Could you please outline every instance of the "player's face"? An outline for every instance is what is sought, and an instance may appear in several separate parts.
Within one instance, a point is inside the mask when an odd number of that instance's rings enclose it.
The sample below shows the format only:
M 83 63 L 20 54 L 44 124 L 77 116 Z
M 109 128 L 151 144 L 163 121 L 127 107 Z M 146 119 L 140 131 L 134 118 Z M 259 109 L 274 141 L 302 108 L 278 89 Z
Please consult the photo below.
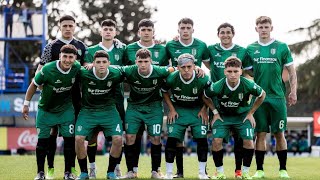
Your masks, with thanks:
M 192 38 L 192 35 L 194 31 L 193 26 L 191 24 L 187 24 L 181 23 L 179 26 L 179 27 L 178 31 L 181 39 L 184 40 L 188 40 Z
M 151 58 L 147 58 L 145 59 L 138 58 L 137 60 L 136 58 L 136 64 L 138 67 L 139 73 L 145 75 L 149 74 L 150 72 L 151 62 Z
M 232 40 L 234 36 L 233 32 L 232 34 L 232 29 L 230 27 L 226 27 L 224 28 L 220 28 L 218 35 L 218 36 L 220 40 L 222 45 L 227 46 L 232 44 Z
M 95 67 L 96 73 L 103 74 L 105 74 L 106 73 L 108 68 L 110 64 L 110 60 L 109 62 L 108 58 L 104 57 L 98 57 L 94 60 L 93 65 Z
M 60 25 L 60 29 L 62 34 L 62 37 L 65 39 L 72 39 L 75 31 L 75 26 L 76 28 L 75 22 L 71 20 L 65 20 L 63 21 L 62 21 Z
M 100 34 L 103 40 L 108 41 L 109 41 L 113 40 L 116 35 L 116 28 L 112 26 L 103 26 L 101 29 Z
M 273 26 L 269 23 L 265 23 L 261 24 L 258 24 L 255 29 L 256 29 L 256 32 L 258 32 L 260 40 L 261 39 L 268 39 L 270 38 L 270 34 L 273 29 Z
M 153 40 L 154 32 L 154 28 L 150 26 L 148 27 L 143 26 L 139 28 L 138 34 L 140 38 L 141 41 L 145 42 L 149 42 Z
M 180 66 L 179 65 L 177 66 L 181 75 L 183 79 L 187 81 L 191 79 L 193 75 L 194 69 L 195 71 L 195 66 L 193 62 L 192 61 L 188 61 L 190 62 L 184 64 Z
M 61 52 L 60 55 L 60 61 L 61 63 L 59 65 L 62 70 L 66 70 L 70 69 L 76 60 L 77 56 L 75 54 L 71 53 L 65 53 Z
M 224 73 L 227 79 L 228 83 L 232 84 L 237 83 L 238 83 L 239 80 L 242 73 L 242 69 L 239 67 L 226 67 L 224 71 Z

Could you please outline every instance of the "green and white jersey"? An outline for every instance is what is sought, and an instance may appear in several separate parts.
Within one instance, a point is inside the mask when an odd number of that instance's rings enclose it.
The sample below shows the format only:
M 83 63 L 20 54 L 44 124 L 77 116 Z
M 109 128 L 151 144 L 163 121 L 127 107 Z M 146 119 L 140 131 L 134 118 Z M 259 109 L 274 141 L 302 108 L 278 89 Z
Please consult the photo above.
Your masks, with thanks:
M 249 55 L 248 61 L 244 67 L 244 69 L 249 69 L 253 68 L 254 77 L 254 81 L 266 91 L 267 98 L 285 98 L 285 85 L 282 79 L 282 74 L 284 66 L 288 66 L 293 64 L 293 59 L 290 51 L 287 44 L 281 42 L 276 40 L 272 40 L 272 41 L 266 44 L 262 44 L 261 42 L 256 42 L 248 46 L 247 49 L 248 57 Z
M 223 47 L 220 43 L 216 43 L 216 44 L 208 46 L 210 60 L 209 58 L 208 62 L 210 62 L 210 73 L 212 82 L 215 82 L 225 77 L 224 72 L 224 68 L 225 70 L 224 64 L 225 60 L 231 56 L 234 56 L 238 58 L 242 61 L 246 58 L 246 49 L 238 45 L 234 44 L 231 47 L 227 48 Z
M 154 65 L 151 65 L 151 69 L 150 74 L 146 76 L 142 75 L 138 72 L 138 68 L 137 65 L 130 65 L 132 66 L 127 66 L 121 67 L 122 72 L 125 77 L 126 77 L 126 81 L 130 86 L 131 92 L 130 90 L 130 95 L 128 101 L 130 103 L 134 105 L 147 104 L 155 101 L 159 101 L 162 100 L 160 89 L 164 82 L 164 80 L 170 73 L 167 67 L 162 67 Z
M 154 65 L 165 66 L 169 65 L 168 57 L 167 54 L 166 50 L 164 46 L 160 44 L 153 44 L 152 46 L 146 47 L 140 44 L 138 40 L 137 42 L 132 43 L 127 46 L 125 52 L 125 57 L 126 65 L 133 65 L 135 64 L 136 56 L 135 58 L 136 52 L 140 49 L 145 48 L 151 51 L 151 56 L 153 66 Z
M 176 71 L 172 73 L 167 77 L 165 86 L 161 88 L 163 92 L 167 92 L 171 89 L 171 100 L 174 106 L 186 107 L 187 108 L 199 107 L 203 105 L 202 97 L 204 89 L 205 89 L 210 86 L 211 82 L 206 74 L 204 77 L 197 78 L 195 72 L 193 72 L 193 76 L 192 77 L 189 81 L 185 81 L 180 74 L 179 71 Z
M 101 78 L 96 75 L 94 66 L 91 70 L 87 70 L 82 66 L 80 73 L 81 82 L 82 96 L 82 107 L 88 109 L 93 109 L 96 111 L 103 111 L 111 108 L 108 107 L 115 105 L 115 89 L 119 83 L 123 81 L 122 75 L 119 69 L 111 67 L 108 68 L 108 72 L 104 78 Z
M 56 60 L 58 61 L 53 61 L 45 64 L 41 71 L 37 73 L 33 81 L 36 86 L 42 85 L 43 87 L 39 101 L 38 107 L 48 112 L 61 112 L 65 110 L 70 106 L 72 106 L 71 89 L 75 81 L 77 75 L 80 70 L 81 64 L 77 61 L 75 61 L 72 67 L 66 72 L 61 69 L 59 65 L 60 60 Z
M 196 66 L 202 67 L 201 66 L 202 61 L 206 61 L 209 60 L 209 54 L 207 46 L 204 42 L 198 39 L 194 38 L 193 38 L 191 43 L 188 45 L 185 44 L 179 40 L 179 41 L 172 40 L 167 43 L 166 46 L 167 53 L 172 62 L 172 66 L 176 67 L 177 65 L 177 60 L 180 55 L 186 53 L 192 54 L 195 58 L 195 62 Z
M 210 88 L 207 88 L 204 93 L 207 98 L 217 97 L 218 104 L 217 108 L 220 114 L 226 115 L 230 116 L 237 115 L 250 111 L 251 106 L 250 99 L 251 101 L 250 95 L 261 97 L 264 90 L 253 81 L 241 76 L 238 84 L 233 88 L 227 83 L 227 79 L 223 78 L 215 83 L 211 84 Z
M 121 66 L 125 64 L 124 63 L 123 59 L 125 50 L 125 46 L 124 46 L 121 48 L 116 48 L 116 46 L 112 45 L 109 49 L 103 46 L 101 42 L 99 44 L 92 46 L 87 49 L 88 51 L 85 57 L 84 61 L 87 63 L 92 63 L 94 59 L 93 58 L 95 53 L 99 50 L 104 50 L 108 53 L 109 57 L 109 62 L 110 60 L 111 65 L 117 65 Z

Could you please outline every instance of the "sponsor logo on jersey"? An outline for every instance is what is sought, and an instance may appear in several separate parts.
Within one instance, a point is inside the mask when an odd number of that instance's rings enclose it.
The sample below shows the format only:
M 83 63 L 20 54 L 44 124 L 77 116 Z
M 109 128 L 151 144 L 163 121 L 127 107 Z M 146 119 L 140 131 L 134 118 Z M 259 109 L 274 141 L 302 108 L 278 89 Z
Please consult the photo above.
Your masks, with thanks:
M 153 79 L 153 84 L 156 85 L 157 83 L 157 79 Z
M 176 50 L 175 52 L 176 54 L 180 54 L 181 53 L 180 50 Z
M 253 58 L 253 61 L 259 64 L 268 64 L 273 63 L 277 61 L 277 58 L 270 58 L 260 57 L 258 58 Z
M 270 51 L 270 52 L 273 56 L 276 52 L 276 49 L 274 48 L 273 47 Z
M 107 84 L 108 88 L 109 87 L 112 85 L 112 81 L 108 81 Z
M 177 87 L 173 90 L 177 91 L 181 91 L 182 90 L 178 87 Z
M 218 68 L 225 68 L 224 63 L 225 62 L 218 62 L 214 61 L 213 64 L 214 62 L 214 66 L 216 66 Z
M 193 89 L 193 93 L 196 94 L 197 94 L 197 88 L 195 86 Z
M 119 61 L 120 57 L 119 54 L 115 54 L 114 57 L 116 61 Z
M 159 51 L 155 51 L 154 53 L 154 57 L 157 58 L 159 57 Z
M 95 85 L 97 84 L 92 81 L 91 82 L 90 80 L 89 85 Z
M 61 87 L 59 88 L 53 87 L 53 91 L 55 91 L 57 93 L 62 93 L 68 91 L 70 91 L 72 87 L 73 86 L 68 86 L 70 87 Z
M 55 84 L 62 83 L 62 81 L 58 79 L 59 80 L 56 80 Z
M 243 93 L 239 93 L 238 96 L 240 101 L 244 100 L 243 99 Z
M 260 52 L 261 51 L 257 50 L 253 53 L 255 54 L 259 54 Z
M 135 81 L 134 84 L 142 84 L 138 81 Z
M 75 78 L 72 78 L 71 83 L 72 81 L 72 85 L 75 81 Z
M 230 98 L 226 95 L 223 95 L 222 98 L 225 99 Z
M 156 61 L 152 61 L 152 64 L 157 65 L 161 64 L 160 63 Z
M 197 52 L 196 48 L 192 48 L 191 53 L 194 57 L 195 56 Z
M 230 101 L 226 102 L 221 102 L 221 105 L 224 107 L 238 107 L 240 103 L 239 102 L 235 102 Z
M 221 57 L 220 53 L 218 53 L 214 56 L 217 57 Z
M 81 49 L 78 49 L 78 53 L 81 57 L 82 53 Z

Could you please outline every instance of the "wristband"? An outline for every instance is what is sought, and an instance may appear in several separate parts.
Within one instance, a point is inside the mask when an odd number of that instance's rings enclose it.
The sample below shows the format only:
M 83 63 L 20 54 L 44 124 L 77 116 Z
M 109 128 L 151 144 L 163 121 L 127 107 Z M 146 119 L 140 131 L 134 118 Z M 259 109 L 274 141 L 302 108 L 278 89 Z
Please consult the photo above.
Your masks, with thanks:
M 29 106 L 30 102 L 31 101 L 24 100 L 23 106 L 24 105 L 25 106 Z
M 216 110 L 218 109 L 215 109 L 211 112 L 215 115 L 220 113 Z

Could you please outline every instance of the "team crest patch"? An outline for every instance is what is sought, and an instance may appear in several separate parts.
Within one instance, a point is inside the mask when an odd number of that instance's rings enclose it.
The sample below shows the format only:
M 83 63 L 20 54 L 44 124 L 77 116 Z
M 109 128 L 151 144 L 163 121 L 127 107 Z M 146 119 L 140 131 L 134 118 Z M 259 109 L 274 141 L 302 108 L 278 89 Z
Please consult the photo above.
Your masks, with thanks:
M 238 96 L 240 101 L 244 100 L 243 99 L 243 93 L 239 93 Z
M 116 61 L 119 61 L 120 57 L 119 54 L 115 54 L 114 57 Z
M 108 88 L 109 87 L 112 85 L 112 81 L 108 81 L 107 84 Z
M 82 55 L 82 53 L 81 49 L 77 49 L 79 50 L 77 51 L 80 56 Z
M 157 58 L 159 57 L 159 51 L 155 51 L 154 53 L 154 57 Z
M 197 94 L 197 88 L 195 86 L 193 89 L 193 93 L 196 94 Z
M 173 131 L 173 127 L 171 125 L 168 130 L 169 133 L 172 133 Z
M 82 126 L 78 126 L 77 129 L 78 132 L 82 131 Z
M 236 53 L 232 53 L 232 56 L 237 57 L 237 54 Z
M 197 51 L 194 47 L 191 52 L 192 55 L 195 56 L 197 52 Z
M 154 85 L 158 84 L 157 83 L 157 79 L 154 79 L 153 82 Z
M 276 49 L 274 48 L 273 47 L 270 51 L 270 52 L 273 56 L 276 52 Z
M 71 83 L 72 81 L 72 85 L 75 81 L 75 78 L 72 78 Z

